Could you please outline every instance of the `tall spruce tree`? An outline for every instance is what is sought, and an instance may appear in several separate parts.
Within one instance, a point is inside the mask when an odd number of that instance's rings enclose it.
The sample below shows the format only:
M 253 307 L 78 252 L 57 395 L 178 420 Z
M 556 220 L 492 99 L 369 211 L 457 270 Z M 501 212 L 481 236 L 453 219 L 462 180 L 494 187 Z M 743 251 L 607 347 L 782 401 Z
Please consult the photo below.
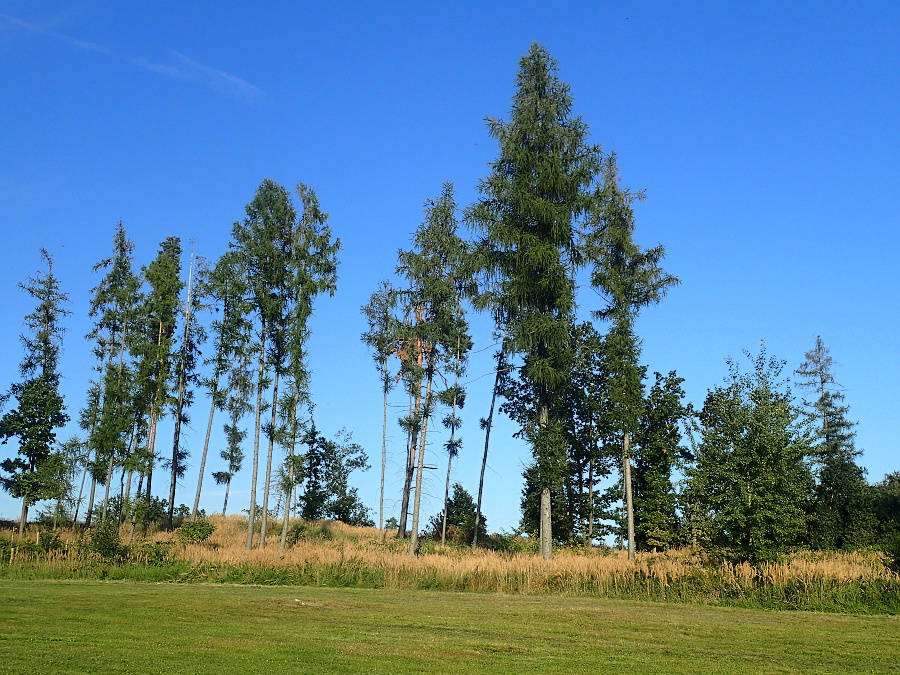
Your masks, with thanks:
M 865 476 L 865 470 L 854 461 L 860 454 L 854 443 L 853 423 L 846 418 L 850 408 L 842 404 L 844 396 L 832 373 L 834 362 L 821 337 L 817 336 L 815 348 L 804 355 L 806 359 L 794 372 L 802 379 L 797 383 L 818 396 L 814 401 L 805 401 L 808 413 L 816 428 L 816 440 L 813 450 L 816 483 L 810 525 L 810 546 L 825 549 L 850 549 L 871 544 L 875 521 L 869 488 Z
M 530 391 L 530 414 L 524 433 L 533 450 L 534 488 L 541 494 L 549 516 L 550 492 L 561 493 L 566 471 L 566 451 L 561 419 L 556 415 L 570 369 L 569 329 L 575 309 L 575 292 L 571 271 L 577 262 L 576 221 L 588 211 L 592 199 L 590 190 L 599 166 L 599 148 L 588 144 L 587 124 L 571 114 L 572 101 L 568 85 L 559 80 L 557 63 L 544 48 L 534 43 L 521 60 L 509 122 L 489 119 L 489 132 L 499 143 L 499 155 L 489 176 L 479 183 L 480 200 L 468 210 L 468 219 L 481 232 L 483 248 L 488 251 L 487 271 L 498 283 L 497 304 L 508 325 L 507 344 L 510 353 L 523 355 L 523 364 L 519 371 L 523 383 Z M 543 557 L 551 556 L 549 521 L 542 520 L 541 547 Z
M 643 368 L 639 365 L 640 342 L 634 331 L 634 323 L 642 307 L 661 302 L 670 287 L 679 284 L 678 279 L 664 272 L 659 265 L 664 256 L 664 249 L 661 245 L 643 251 L 633 240 L 634 224 L 633 201 L 643 196 L 639 193 L 631 193 L 620 186 L 615 153 L 604 160 L 602 185 L 598 192 L 592 222 L 585 238 L 584 253 L 594 266 L 591 275 L 591 285 L 605 297 L 608 306 L 593 313 L 597 318 L 609 320 L 612 324 L 605 341 L 610 372 L 610 395 L 613 414 L 618 424 L 622 447 L 622 473 L 628 533 L 628 559 L 635 558 L 635 543 L 631 451 L 631 441 L 637 431 L 643 398 Z
M 59 388 L 60 376 L 58 366 L 65 329 L 61 325 L 62 318 L 71 312 L 65 308 L 70 298 L 61 289 L 59 281 L 53 271 L 53 259 L 45 249 L 40 250 L 46 270 L 18 286 L 38 302 L 35 310 L 24 317 L 28 332 L 21 336 L 25 354 L 19 368 L 24 381 L 12 385 L 9 392 L 2 400 L 15 397 L 16 406 L 0 417 L 0 443 L 6 444 L 10 438 L 18 439 L 17 456 L 0 461 L 0 468 L 8 475 L 0 477 L 0 484 L 14 498 L 22 500 L 19 528 L 20 537 L 24 534 L 28 508 L 39 500 L 55 498 L 59 491 L 59 462 L 54 460 L 53 446 L 56 439 L 56 430 L 69 420 Z

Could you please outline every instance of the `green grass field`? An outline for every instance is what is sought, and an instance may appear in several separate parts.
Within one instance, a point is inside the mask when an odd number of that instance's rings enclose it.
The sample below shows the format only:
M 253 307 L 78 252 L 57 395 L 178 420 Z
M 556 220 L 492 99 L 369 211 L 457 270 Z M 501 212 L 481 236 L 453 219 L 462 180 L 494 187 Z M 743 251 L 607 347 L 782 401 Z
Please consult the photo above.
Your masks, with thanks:
M 900 671 L 900 617 L 759 611 L 582 598 L 385 590 L 63 581 L 51 582 L 0 581 L 0 673 L 361 673 L 555 673 L 620 672 L 629 667 L 640 673 L 879 673 Z

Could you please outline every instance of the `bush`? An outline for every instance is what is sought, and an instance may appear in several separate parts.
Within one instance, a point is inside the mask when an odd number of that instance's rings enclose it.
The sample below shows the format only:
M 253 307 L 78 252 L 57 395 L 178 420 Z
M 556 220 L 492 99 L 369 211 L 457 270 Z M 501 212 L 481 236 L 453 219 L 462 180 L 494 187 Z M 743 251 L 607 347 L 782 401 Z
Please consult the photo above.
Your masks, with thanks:
M 87 544 L 87 548 L 92 551 L 107 559 L 111 559 L 122 558 L 128 554 L 128 547 L 120 544 L 119 529 L 119 524 L 116 518 L 108 518 L 99 522 L 92 527 L 89 534 L 89 540 Z
M 198 544 L 204 542 L 212 535 L 216 528 L 216 526 L 208 521 L 200 519 L 200 520 L 185 522 L 176 530 L 176 534 L 180 541 L 185 544 Z

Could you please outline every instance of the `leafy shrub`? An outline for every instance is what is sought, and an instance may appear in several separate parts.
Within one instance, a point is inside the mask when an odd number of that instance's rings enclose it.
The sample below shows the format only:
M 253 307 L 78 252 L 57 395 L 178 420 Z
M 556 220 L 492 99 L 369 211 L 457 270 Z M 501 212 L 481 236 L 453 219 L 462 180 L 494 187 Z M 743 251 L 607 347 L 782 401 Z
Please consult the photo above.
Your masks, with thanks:
M 134 556 L 143 559 L 149 566 L 162 566 L 171 562 L 170 553 L 174 541 L 145 541 L 135 546 L 133 552 Z
M 212 535 L 217 526 L 206 520 L 198 519 L 199 520 L 185 522 L 176 530 L 176 534 L 181 542 L 185 544 L 196 544 L 204 542 Z
M 60 551 L 65 548 L 65 544 L 56 532 L 48 530 L 43 530 L 38 533 L 37 549 L 41 552 L 45 553 L 53 551 Z
M 119 534 L 119 524 L 117 520 L 113 518 L 108 518 L 99 522 L 92 527 L 89 534 L 89 540 L 87 546 L 88 550 L 92 551 L 107 559 L 122 558 L 128 554 L 128 547 L 121 545 Z

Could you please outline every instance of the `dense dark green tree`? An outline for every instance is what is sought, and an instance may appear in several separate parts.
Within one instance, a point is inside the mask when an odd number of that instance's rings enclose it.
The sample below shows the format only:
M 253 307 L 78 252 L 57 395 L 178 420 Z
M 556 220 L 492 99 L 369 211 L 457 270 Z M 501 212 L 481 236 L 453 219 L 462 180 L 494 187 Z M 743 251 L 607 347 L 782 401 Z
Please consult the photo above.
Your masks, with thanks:
M 692 414 L 691 406 L 683 403 L 685 394 L 681 386 L 683 380 L 672 370 L 667 376 L 654 373 L 655 380 L 645 400 L 636 437 L 636 447 L 633 481 L 636 547 L 645 550 L 668 549 L 678 544 L 679 524 L 677 513 L 677 496 L 673 482 L 673 472 L 686 457 L 686 450 L 681 447 L 682 425 Z
M 70 298 L 61 290 L 59 281 L 54 274 L 52 257 L 44 248 L 39 252 L 47 269 L 18 286 L 37 302 L 35 310 L 24 317 L 27 332 L 21 336 L 25 354 L 19 368 L 24 381 L 12 385 L 4 400 L 15 398 L 15 406 L 0 417 L 0 443 L 5 444 L 12 438 L 18 439 L 17 456 L 2 460 L 0 467 L 7 475 L 0 477 L 0 485 L 14 498 L 23 500 L 18 531 L 23 535 L 29 507 L 40 500 L 57 498 L 60 490 L 58 456 L 52 452 L 57 430 L 69 420 L 59 388 L 58 365 L 64 331 L 60 320 L 70 312 L 65 308 Z
M 631 471 L 631 441 L 637 430 L 642 407 L 644 370 L 639 364 L 640 342 L 634 331 L 634 323 L 641 309 L 661 301 L 671 287 L 679 283 L 678 279 L 666 273 L 659 265 L 665 254 L 663 246 L 642 250 L 633 240 L 635 226 L 633 207 L 634 200 L 642 197 L 641 193 L 632 193 L 620 186 L 615 153 L 603 162 L 603 182 L 596 195 L 593 216 L 584 243 L 584 253 L 593 264 L 590 284 L 606 299 L 606 307 L 594 313 L 596 317 L 612 322 L 605 340 L 610 387 L 611 413 L 617 424 L 622 446 L 622 474 L 628 533 L 628 555 L 633 560 L 635 553 L 633 491 Z
M 426 202 L 426 219 L 413 236 L 414 250 L 399 252 L 397 273 L 407 282 L 407 289 L 398 296 L 402 313 L 411 319 L 401 332 L 401 341 L 405 355 L 401 360 L 401 372 L 411 398 L 415 401 L 412 419 L 407 420 L 410 436 L 409 448 L 417 453 L 409 551 L 412 556 L 416 552 L 428 425 L 437 402 L 434 382 L 464 362 L 464 355 L 472 348 L 462 302 L 474 291 L 471 272 L 467 259 L 467 246 L 457 233 L 456 205 L 451 184 L 446 183 L 438 200 Z M 408 460 L 407 477 L 411 474 Z
M 544 48 L 535 43 L 521 60 L 509 122 L 489 119 L 489 132 L 499 143 L 499 157 L 493 162 L 491 174 L 479 184 L 480 199 L 466 215 L 482 236 L 481 248 L 489 252 L 485 266 L 496 283 L 498 312 L 506 319 L 508 352 L 524 356 L 519 373 L 524 386 L 528 388 L 531 412 L 523 432 L 533 451 L 534 488 L 548 499 L 551 492 L 560 490 L 566 474 L 566 450 L 561 419 L 550 412 L 558 409 L 570 368 L 569 329 L 575 309 L 574 284 L 571 271 L 577 262 L 576 221 L 590 210 L 592 185 L 599 167 L 599 148 L 588 144 L 587 124 L 571 114 L 572 101 L 568 85 L 559 80 L 557 63 Z M 549 558 L 551 534 L 548 526 L 542 533 L 542 554 Z
M 812 479 L 804 460 L 810 451 L 809 440 L 804 431 L 800 412 L 795 407 L 790 389 L 779 378 L 784 362 L 767 358 L 762 347 L 757 357 L 746 356 L 752 360 L 752 372 L 742 373 L 733 360 L 728 360 L 730 372 L 725 384 L 710 390 L 699 416 L 700 436 L 695 448 L 695 465 L 690 469 L 687 500 L 698 509 L 690 515 L 696 519 L 692 526 L 707 545 L 733 559 L 759 563 L 771 560 L 800 543 L 806 531 L 808 502 Z
M 446 506 L 442 513 L 432 518 L 429 525 L 431 536 L 444 542 L 448 540 L 457 544 L 464 544 L 487 536 L 486 521 L 483 517 L 478 520 L 477 526 L 480 530 L 479 537 L 475 538 L 476 518 L 476 505 L 472 495 L 459 484 L 455 483 L 452 487 L 452 494 L 446 502 Z
M 886 475 L 882 481 L 873 486 L 871 491 L 877 522 L 876 532 L 878 548 L 885 552 L 888 557 L 888 563 L 895 572 L 900 572 L 900 472 L 893 472 Z
M 854 461 L 860 454 L 854 443 L 853 423 L 846 418 L 850 408 L 842 404 L 844 396 L 834 378 L 832 368 L 834 361 L 819 335 L 815 348 L 804 355 L 806 359 L 795 372 L 801 379 L 797 384 L 816 394 L 815 401 L 805 401 L 810 418 L 816 429 L 816 437 L 812 452 L 816 482 L 810 522 L 809 542 L 812 547 L 825 549 L 850 549 L 871 544 L 875 527 L 870 491 L 865 476 L 865 470 Z

